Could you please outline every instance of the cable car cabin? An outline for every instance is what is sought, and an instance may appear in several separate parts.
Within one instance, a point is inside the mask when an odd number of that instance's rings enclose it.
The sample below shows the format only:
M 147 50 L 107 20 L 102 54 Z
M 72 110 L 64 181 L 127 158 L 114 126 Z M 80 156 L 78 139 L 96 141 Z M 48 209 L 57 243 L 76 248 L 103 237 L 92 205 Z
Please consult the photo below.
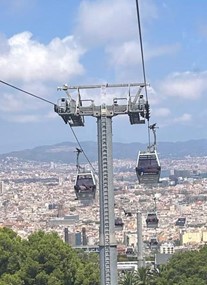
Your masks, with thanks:
M 123 230 L 124 222 L 123 224 L 122 218 L 119 217 L 115 219 L 115 230 Z
M 175 224 L 175 225 L 180 227 L 184 227 L 186 222 L 186 218 L 178 218 L 178 219 Z
M 127 256 L 128 255 L 131 256 L 129 255 L 134 255 L 135 253 L 133 247 L 127 247 L 125 252 Z
M 123 208 L 124 213 L 126 217 L 132 217 L 132 215 L 131 211 L 128 210 L 124 210 Z
M 138 157 L 137 160 L 136 172 L 138 179 L 139 183 L 142 184 L 150 185 L 151 184 L 157 184 L 159 181 L 161 169 L 160 163 L 158 157 L 156 150 L 152 151 L 139 151 Z
M 159 218 L 158 220 L 157 216 L 155 212 L 151 213 L 148 213 L 146 221 L 147 227 L 148 228 L 157 228 L 158 226 Z
M 80 200 L 91 200 L 95 199 L 96 187 L 96 182 L 93 174 L 92 171 L 87 171 L 89 172 L 78 172 L 75 183 L 74 187 L 77 199 Z
M 149 244 L 151 250 L 157 250 L 159 248 L 159 244 L 156 238 L 154 237 L 155 238 L 151 238 Z

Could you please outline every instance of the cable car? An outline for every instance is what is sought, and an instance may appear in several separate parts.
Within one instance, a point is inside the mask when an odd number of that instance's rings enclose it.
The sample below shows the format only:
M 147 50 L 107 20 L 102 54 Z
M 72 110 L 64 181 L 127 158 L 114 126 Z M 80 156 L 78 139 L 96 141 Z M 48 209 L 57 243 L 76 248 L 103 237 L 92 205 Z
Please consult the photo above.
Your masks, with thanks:
M 159 244 L 156 238 L 157 237 L 154 237 L 150 239 L 149 245 L 151 250 L 157 250 L 159 248 Z
M 147 227 L 148 228 L 157 228 L 158 226 L 159 218 L 158 220 L 156 212 L 150 212 L 152 213 L 148 213 L 146 221 Z
M 178 219 L 175 224 L 177 226 L 184 227 L 184 226 L 186 222 L 186 218 L 178 218 Z
M 160 165 L 156 151 L 150 152 L 152 151 L 139 151 L 137 162 L 136 173 L 140 184 L 155 184 L 159 182 L 161 168 Z
M 122 230 L 124 225 L 123 220 L 122 222 L 122 218 L 119 217 L 115 219 L 115 230 Z
M 93 171 L 85 172 L 86 171 L 77 173 L 76 179 L 74 187 L 76 195 L 78 200 L 90 200 L 95 199 L 96 186 L 95 179 L 92 172 Z
M 128 255 L 131 256 L 129 255 L 134 255 L 135 254 L 134 249 L 133 247 L 127 247 L 125 252 L 127 256 Z
M 132 212 L 128 210 L 123 209 L 124 213 L 126 217 L 132 217 Z
M 154 144 L 148 147 L 149 148 L 145 151 L 139 151 L 137 160 L 136 169 L 136 173 L 140 184 L 150 185 L 153 184 L 157 184 L 159 181 L 160 176 L 161 168 L 156 149 L 156 138 L 155 129 L 156 123 L 148 127 L 153 131 L 154 137 Z
M 83 151 L 77 148 L 77 173 L 74 186 L 75 193 L 78 200 L 91 200 L 95 199 L 96 189 L 96 182 L 95 177 L 92 171 L 86 170 L 79 165 L 78 160 L 79 154 Z

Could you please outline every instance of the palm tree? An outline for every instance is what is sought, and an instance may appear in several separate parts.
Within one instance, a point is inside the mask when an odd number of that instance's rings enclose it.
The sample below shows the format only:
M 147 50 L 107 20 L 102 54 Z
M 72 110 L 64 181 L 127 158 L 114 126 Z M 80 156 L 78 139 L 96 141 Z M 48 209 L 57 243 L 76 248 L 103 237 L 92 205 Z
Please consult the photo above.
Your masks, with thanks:
M 151 285 L 155 284 L 154 277 L 154 273 L 149 269 L 151 268 L 145 267 L 140 267 L 142 268 L 138 268 L 138 269 L 135 276 L 135 283 L 133 284 L 138 285 Z
M 136 283 L 135 273 L 132 271 L 127 271 L 121 276 L 120 280 L 121 279 L 119 283 L 121 285 L 136 285 L 135 281 Z

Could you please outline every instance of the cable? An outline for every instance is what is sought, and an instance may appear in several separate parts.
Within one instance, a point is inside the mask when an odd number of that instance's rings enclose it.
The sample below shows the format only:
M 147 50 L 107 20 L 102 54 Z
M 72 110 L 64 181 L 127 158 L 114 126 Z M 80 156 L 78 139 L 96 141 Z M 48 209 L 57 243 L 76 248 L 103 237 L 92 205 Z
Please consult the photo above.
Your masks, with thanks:
M 26 94 L 36 98 L 50 104 L 54 106 L 55 106 L 57 105 L 52 102 L 48 100 L 36 95 L 26 91 L 20 88 L 13 85 L 2 80 L 0 80 L 0 83 L 4 84 L 10 87 Z M 72 127 L 69 125 L 74 136 L 77 142 L 85 157 L 89 164 L 95 173 L 95 169 L 88 158 L 86 154 L 81 146 L 81 145 Z
M 52 102 L 48 100 L 36 95 L 26 91 L 13 85 L 1 80 L 0 79 L 0 83 L 2 83 L 12 88 L 24 93 L 29 95 L 38 99 L 46 102 L 53 105 L 53 106 L 57 105 Z
M 79 146 L 82 151 L 82 152 L 84 155 L 89 164 L 93 170 L 94 173 L 96 173 L 95 169 L 90 161 L 87 156 L 80 143 L 73 129 L 70 124 L 67 125 L 69 125 L 74 136 Z
M 138 0 L 136 0 L 137 19 L 139 35 L 140 46 L 141 52 L 142 67 L 144 83 L 145 85 L 146 101 L 147 104 L 148 102 L 148 97 L 147 88 L 146 75 L 145 66 L 144 57 L 144 53 L 142 39 L 141 22 L 140 18 L 139 7 Z M 150 145 L 150 134 L 149 123 L 149 119 L 147 119 L 148 121 L 148 133 L 149 147 Z

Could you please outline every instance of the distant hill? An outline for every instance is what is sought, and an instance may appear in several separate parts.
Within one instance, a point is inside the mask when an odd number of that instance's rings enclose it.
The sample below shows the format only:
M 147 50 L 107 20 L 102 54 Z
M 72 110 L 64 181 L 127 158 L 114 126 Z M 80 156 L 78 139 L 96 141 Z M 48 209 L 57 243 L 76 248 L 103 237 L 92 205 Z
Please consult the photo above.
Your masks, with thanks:
M 69 142 L 58 143 L 60 144 L 51 145 L 47 145 L 25 150 L 12 152 L 3 154 L 0 155 L 0 159 L 4 158 L 8 156 L 12 157 L 16 157 L 20 159 L 47 162 L 57 162 L 70 163 L 75 162 L 76 158 L 75 150 L 78 146 L 77 143 Z M 206 138 L 201 140 L 193 140 L 182 142 L 160 142 L 158 145 L 158 151 L 160 155 L 160 158 L 182 158 L 189 155 L 192 156 L 207 156 L 207 142 Z M 136 160 L 137 156 L 139 150 L 146 150 L 146 144 L 138 143 L 113 143 L 113 159 L 131 159 Z M 82 147 L 90 161 L 97 161 L 97 143 L 88 141 L 89 142 L 81 142 Z M 84 158 L 82 161 L 82 156 L 80 161 L 84 162 Z

